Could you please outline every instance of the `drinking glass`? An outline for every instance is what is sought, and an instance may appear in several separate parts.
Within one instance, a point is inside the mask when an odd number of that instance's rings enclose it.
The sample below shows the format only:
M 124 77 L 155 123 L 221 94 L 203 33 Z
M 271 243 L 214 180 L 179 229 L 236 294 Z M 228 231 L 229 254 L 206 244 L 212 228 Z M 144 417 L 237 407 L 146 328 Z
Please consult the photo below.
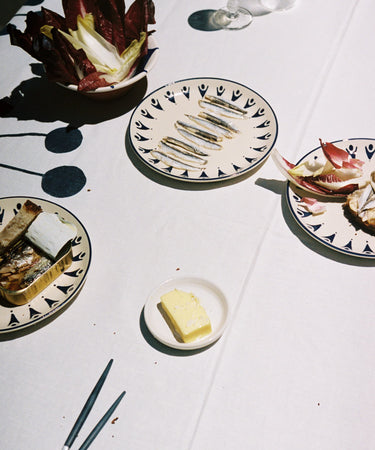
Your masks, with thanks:
M 239 6 L 239 0 L 228 0 L 227 4 L 223 7 L 214 12 L 212 19 L 213 23 L 219 28 L 230 30 L 237 30 L 242 29 L 248 26 L 252 22 L 253 18 L 252 14 L 248 10 L 244 8 Z
M 291 8 L 295 5 L 296 1 L 297 0 L 260 0 L 260 2 L 264 8 L 265 8 L 270 11 L 283 11 Z

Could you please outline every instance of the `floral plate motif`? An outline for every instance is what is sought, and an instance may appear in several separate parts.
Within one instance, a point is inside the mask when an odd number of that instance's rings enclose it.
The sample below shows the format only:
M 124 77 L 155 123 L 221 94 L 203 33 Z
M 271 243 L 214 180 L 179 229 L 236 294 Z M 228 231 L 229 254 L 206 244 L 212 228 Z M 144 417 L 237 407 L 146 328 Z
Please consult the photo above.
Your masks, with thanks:
M 375 236 L 369 234 L 355 227 L 344 214 L 343 209 L 343 201 L 335 200 L 330 200 L 317 196 L 316 198 L 326 204 L 326 210 L 323 214 L 313 215 L 304 208 L 301 204 L 301 197 L 311 197 L 315 196 L 306 192 L 288 182 L 287 189 L 287 202 L 290 210 L 299 225 L 311 236 L 319 242 L 333 250 L 344 254 L 362 258 L 375 258 Z M 375 139 L 359 138 L 355 138 L 333 142 L 338 147 L 344 149 L 353 157 L 355 157 L 365 162 L 363 179 L 368 179 L 371 172 L 375 170 Z M 302 162 L 308 158 L 313 154 L 322 151 L 320 146 L 303 157 L 298 163 Z
M 51 213 L 58 213 L 59 217 L 75 225 L 77 229 L 77 235 L 72 244 L 73 252 L 73 261 L 70 267 L 37 296 L 25 305 L 19 306 L 7 305 L 5 301 L 0 301 L 0 333 L 6 333 L 20 330 L 35 324 L 51 316 L 57 312 L 71 301 L 79 291 L 83 285 L 90 265 L 91 257 L 91 245 L 87 232 L 81 223 L 74 215 L 64 208 L 52 202 L 37 198 L 27 197 L 9 197 L 0 199 L 0 229 L 4 227 L 18 211 L 26 200 L 29 199 L 42 207 L 43 211 Z
M 277 119 L 271 107 L 264 98 L 254 91 L 245 86 L 235 82 L 216 78 L 195 78 L 174 82 L 158 89 L 146 97 L 133 112 L 129 127 L 129 135 L 131 144 L 135 152 L 147 166 L 164 175 L 176 179 L 192 182 L 210 182 L 224 180 L 242 175 L 258 166 L 267 158 L 275 143 L 278 131 Z M 225 139 L 221 150 L 209 152 L 207 165 L 199 170 L 188 170 L 174 167 L 155 157 L 151 152 L 157 149 L 161 140 L 167 136 L 183 140 L 174 126 L 177 121 L 188 122 L 187 115 L 197 116 L 201 109 L 199 103 L 206 95 L 215 96 L 233 104 L 247 111 L 246 119 L 234 120 L 235 126 L 239 129 L 239 133 L 231 139 Z

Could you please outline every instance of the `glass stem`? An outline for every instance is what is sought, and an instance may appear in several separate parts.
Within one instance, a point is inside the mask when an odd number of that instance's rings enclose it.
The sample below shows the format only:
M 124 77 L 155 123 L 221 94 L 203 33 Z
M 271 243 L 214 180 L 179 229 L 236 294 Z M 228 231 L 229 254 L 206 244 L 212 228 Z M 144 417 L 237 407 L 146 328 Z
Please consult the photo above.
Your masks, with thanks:
M 232 16 L 236 16 L 239 6 L 239 1 L 237 0 L 228 0 L 227 4 L 227 8 L 229 12 Z

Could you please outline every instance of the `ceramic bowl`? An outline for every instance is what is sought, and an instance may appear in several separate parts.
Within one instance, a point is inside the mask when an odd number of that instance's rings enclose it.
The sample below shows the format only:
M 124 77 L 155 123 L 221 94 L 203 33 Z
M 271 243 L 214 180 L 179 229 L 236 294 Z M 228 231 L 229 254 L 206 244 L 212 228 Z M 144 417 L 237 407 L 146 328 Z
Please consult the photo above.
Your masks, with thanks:
M 96 100 L 102 100 L 113 99 L 121 96 L 128 92 L 132 88 L 151 71 L 157 61 L 159 52 L 159 48 L 155 39 L 151 34 L 148 38 L 148 50 L 147 55 L 144 56 L 140 62 L 133 76 L 130 78 L 118 83 L 105 87 L 101 87 L 91 91 L 79 92 L 77 85 L 70 84 L 68 85 L 59 84 L 63 87 L 69 90 L 74 91 Z

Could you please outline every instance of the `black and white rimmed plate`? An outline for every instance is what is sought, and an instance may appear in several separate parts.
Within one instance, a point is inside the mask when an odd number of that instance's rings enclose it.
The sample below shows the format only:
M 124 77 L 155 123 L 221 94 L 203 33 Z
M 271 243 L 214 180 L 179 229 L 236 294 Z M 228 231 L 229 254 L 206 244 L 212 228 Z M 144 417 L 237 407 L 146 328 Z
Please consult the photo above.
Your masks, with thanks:
M 164 175 L 175 179 L 193 182 L 212 182 L 233 178 L 244 174 L 255 168 L 265 160 L 274 146 L 277 137 L 278 127 L 276 116 L 268 102 L 256 92 L 245 86 L 232 81 L 214 78 L 195 78 L 174 82 L 158 89 L 146 97 L 133 112 L 129 127 L 129 135 L 131 144 L 134 150 L 144 163 L 152 169 Z M 219 97 L 247 111 L 246 119 L 228 119 L 241 131 L 231 139 L 224 139 L 222 149 L 218 151 L 208 151 L 209 155 L 206 166 L 198 171 L 175 168 L 155 157 L 151 152 L 158 148 L 161 138 L 168 137 L 184 140 L 175 128 L 176 121 L 190 122 L 185 115 L 197 115 L 202 109 L 198 103 L 207 95 Z
M 314 197 L 314 195 L 294 186 L 288 182 L 286 199 L 290 210 L 297 222 L 309 235 L 322 244 L 333 250 L 344 254 L 362 258 L 375 259 L 375 236 L 369 234 L 355 227 L 344 214 L 343 209 L 343 201 L 333 200 L 328 200 L 322 197 L 315 197 L 326 205 L 326 210 L 323 214 L 313 215 L 307 211 L 301 204 L 301 197 Z M 375 168 L 375 139 L 367 138 L 354 138 L 332 142 L 338 147 L 346 150 L 348 153 L 365 162 L 363 179 L 369 179 L 369 175 Z M 321 146 L 311 151 L 301 159 L 298 164 L 309 158 L 315 153 L 321 152 Z
M 90 265 L 91 257 L 91 246 L 88 234 L 80 221 L 74 215 L 64 208 L 54 203 L 37 198 L 27 197 L 9 197 L 0 199 L 0 230 L 4 227 L 21 207 L 24 202 L 28 199 L 41 206 L 43 211 L 51 213 L 58 213 L 59 217 L 75 225 L 77 229 L 77 235 L 73 242 L 73 261 L 70 267 L 45 289 L 27 304 L 20 306 L 7 305 L 2 301 L 0 304 L 0 333 L 7 333 L 27 328 L 50 317 L 71 301 L 80 290 L 85 280 Z

